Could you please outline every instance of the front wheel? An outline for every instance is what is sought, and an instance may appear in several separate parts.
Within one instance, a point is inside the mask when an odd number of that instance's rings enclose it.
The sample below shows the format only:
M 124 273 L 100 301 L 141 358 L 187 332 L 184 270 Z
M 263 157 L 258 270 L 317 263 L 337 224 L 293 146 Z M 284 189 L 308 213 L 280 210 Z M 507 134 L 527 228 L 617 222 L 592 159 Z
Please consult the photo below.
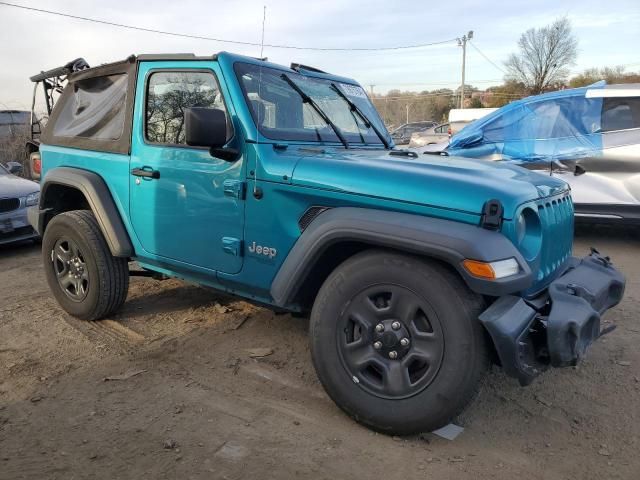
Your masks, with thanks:
M 329 276 L 321 288 L 313 307 L 310 324 L 311 350 L 313 362 L 321 382 L 335 403 L 357 421 L 380 432 L 401 435 L 433 430 L 448 424 L 471 400 L 477 391 L 480 380 L 488 365 L 488 356 L 485 339 L 478 317 L 483 305 L 482 299 L 468 289 L 455 272 L 435 262 L 383 251 L 367 251 L 353 257 L 342 264 Z

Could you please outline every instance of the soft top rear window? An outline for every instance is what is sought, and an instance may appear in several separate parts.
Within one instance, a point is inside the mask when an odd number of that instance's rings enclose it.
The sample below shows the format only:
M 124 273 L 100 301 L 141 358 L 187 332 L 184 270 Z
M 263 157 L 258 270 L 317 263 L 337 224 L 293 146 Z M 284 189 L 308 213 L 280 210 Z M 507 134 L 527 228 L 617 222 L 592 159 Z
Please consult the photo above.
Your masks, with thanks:
M 57 137 L 77 137 L 101 140 L 117 140 L 123 135 L 125 116 L 125 110 L 127 91 L 127 74 L 122 74 L 90 78 L 74 82 L 71 86 L 71 94 L 67 95 L 62 106 L 58 117 L 53 127 L 53 135 Z
M 125 154 L 130 153 L 134 94 L 136 75 L 136 62 L 128 58 L 126 61 L 104 65 L 70 74 L 68 83 L 54 107 L 50 118 L 41 137 L 42 144 L 69 147 L 95 151 Z

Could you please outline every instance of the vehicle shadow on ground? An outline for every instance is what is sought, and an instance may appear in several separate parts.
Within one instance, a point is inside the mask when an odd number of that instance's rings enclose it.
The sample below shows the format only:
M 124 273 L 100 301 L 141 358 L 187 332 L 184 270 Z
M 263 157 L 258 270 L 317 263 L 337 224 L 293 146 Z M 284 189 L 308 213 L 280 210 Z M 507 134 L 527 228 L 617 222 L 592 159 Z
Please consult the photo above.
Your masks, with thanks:
M 32 252 L 40 252 L 40 244 L 35 242 L 31 240 L 26 240 L 24 241 L 0 245 L 0 259 L 13 256 L 22 255 Z
M 150 282 L 150 285 L 145 285 L 143 294 L 130 295 L 123 307 L 118 313 L 117 317 L 135 318 L 140 317 L 146 317 L 158 314 L 164 314 L 187 309 L 194 309 L 212 306 L 216 304 L 225 307 L 238 300 L 225 294 L 197 286 L 183 283 L 177 280 L 169 280 L 173 285 L 168 289 L 158 281 L 145 279 L 139 282 Z M 157 290 L 150 292 L 147 290 Z

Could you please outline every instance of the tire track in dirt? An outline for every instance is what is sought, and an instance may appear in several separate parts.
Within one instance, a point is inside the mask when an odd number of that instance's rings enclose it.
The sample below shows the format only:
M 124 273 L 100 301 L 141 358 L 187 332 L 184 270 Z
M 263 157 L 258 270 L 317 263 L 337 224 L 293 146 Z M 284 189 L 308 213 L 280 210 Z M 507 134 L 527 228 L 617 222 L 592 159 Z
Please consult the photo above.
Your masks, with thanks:
M 89 322 L 77 319 L 68 315 L 64 315 L 63 318 L 69 325 L 82 334 L 89 340 L 96 345 L 105 344 L 116 350 L 125 350 L 131 347 L 145 342 L 146 337 L 119 322 L 108 319 Z

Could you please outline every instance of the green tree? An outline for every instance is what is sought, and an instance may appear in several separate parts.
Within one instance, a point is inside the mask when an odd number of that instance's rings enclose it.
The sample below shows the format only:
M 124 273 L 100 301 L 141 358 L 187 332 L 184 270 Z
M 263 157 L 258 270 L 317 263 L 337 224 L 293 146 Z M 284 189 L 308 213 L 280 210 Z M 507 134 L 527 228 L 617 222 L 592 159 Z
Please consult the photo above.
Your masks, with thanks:
M 527 87 L 523 83 L 514 81 L 506 81 L 503 85 L 487 88 L 485 98 L 485 106 L 491 108 L 498 108 L 504 106 L 510 102 L 524 97 L 528 95 Z
M 569 86 L 573 88 L 587 86 L 604 79 L 608 84 L 631 83 L 640 83 L 640 73 L 624 73 L 624 66 L 616 66 L 614 67 L 592 68 L 586 70 L 570 79 Z

